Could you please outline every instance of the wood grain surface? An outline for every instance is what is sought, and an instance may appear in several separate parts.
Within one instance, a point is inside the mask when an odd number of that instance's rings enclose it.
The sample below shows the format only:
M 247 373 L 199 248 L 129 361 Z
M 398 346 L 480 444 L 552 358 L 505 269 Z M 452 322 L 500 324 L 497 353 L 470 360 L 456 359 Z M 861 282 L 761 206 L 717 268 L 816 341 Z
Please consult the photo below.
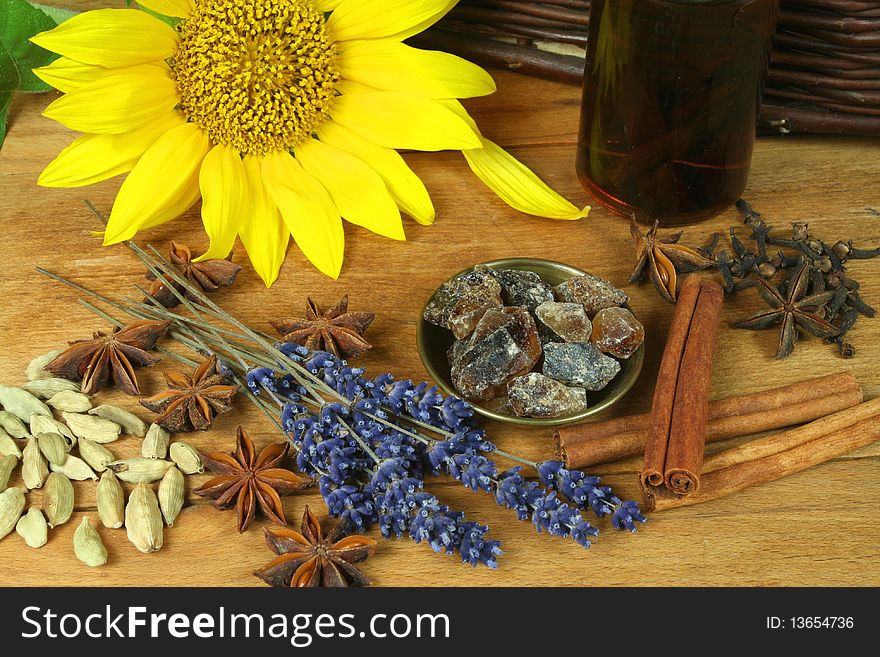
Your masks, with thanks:
M 376 585 L 483 586 L 523 585 L 880 585 L 880 533 L 876 520 L 880 474 L 880 444 L 785 479 L 706 504 L 656 514 L 635 534 L 614 531 L 601 520 L 602 534 L 589 551 L 560 538 L 539 534 L 488 498 L 442 478 L 427 486 L 443 501 L 491 527 L 505 550 L 497 570 L 469 567 L 408 540 L 381 540 L 377 552 L 362 568 Z M 325 305 L 348 292 L 354 309 L 379 312 L 367 336 L 376 347 L 358 362 L 373 374 L 388 370 L 400 377 L 426 378 L 415 345 L 415 323 L 425 299 L 450 275 L 478 261 L 517 256 L 550 258 L 579 266 L 624 286 L 634 261 L 626 222 L 599 207 L 583 222 L 558 222 L 522 216 L 506 207 L 473 177 L 459 153 L 410 154 L 406 158 L 427 184 L 437 207 L 437 222 L 429 228 L 407 221 L 408 242 L 398 244 L 346 224 L 346 261 L 339 282 L 320 276 L 293 246 L 277 284 L 267 291 L 247 265 L 235 288 L 221 295 L 223 305 L 256 328 L 268 329 L 267 320 L 303 311 L 307 294 Z M 21 384 L 30 358 L 106 327 L 76 303 L 77 295 L 33 271 L 43 266 L 117 298 L 132 294 L 143 272 L 125 246 L 104 248 L 85 232 L 100 227 L 82 202 L 87 198 L 108 212 L 121 180 L 116 179 L 85 189 L 53 190 L 36 187 L 37 174 L 73 136 L 39 114 L 54 95 L 16 97 L 8 137 L 0 155 L 0 261 L 0 383 Z M 74 559 L 71 536 L 83 513 L 95 517 L 93 482 L 76 483 L 76 513 L 69 523 L 51 532 L 47 546 L 30 550 L 14 532 L 0 542 L 0 585 L 260 585 L 251 571 L 272 557 L 262 542 L 262 519 L 243 535 L 236 533 L 234 513 L 220 513 L 192 494 L 159 553 L 143 556 L 127 541 L 124 530 L 99 529 L 111 555 L 107 566 L 91 570 Z M 804 219 L 825 239 L 852 238 L 859 244 L 880 245 L 880 218 L 866 208 L 880 206 L 880 141 L 800 137 L 759 139 L 746 198 L 775 226 Z M 509 149 L 575 203 L 589 202 L 572 172 L 580 92 L 574 87 L 499 72 L 497 95 L 467 103 L 485 134 Z M 724 308 L 712 384 L 714 398 L 753 391 L 853 367 L 868 399 L 880 394 L 880 321 L 861 320 L 851 335 L 859 356 L 847 362 L 817 339 L 804 340 L 787 361 L 773 361 L 776 332 L 744 332 L 729 328 L 728 323 L 759 308 L 757 296 L 748 291 L 729 299 Z M 607 415 L 647 411 L 672 310 L 646 285 L 625 287 L 647 331 L 647 359 L 637 386 Z M 196 448 L 231 450 L 236 426 L 244 424 L 260 445 L 281 439 L 246 400 L 240 399 L 235 410 L 218 421 L 213 431 L 186 437 Z M 487 423 L 488 433 L 503 449 L 537 459 L 552 456 L 552 432 Z M 189 243 L 197 251 L 207 245 L 196 209 L 139 237 L 165 250 L 171 237 Z M 636 496 L 638 458 L 597 469 L 621 496 Z M 851 269 L 869 303 L 880 304 L 880 261 L 855 262 Z M 740 220 L 732 209 L 716 219 L 687 229 L 684 242 L 697 245 Z M 297 522 L 306 504 L 326 515 L 318 492 L 313 490 L 285 499 L 288 518 Z M 145 395 L 160 390 L 163 363 L 139 375 Z M 102 391 L 94 403 L 116 403 L 149 418 L 134 399 Z M 110 446 L 120 458 L 139 453 L 140 440 L 128 437 Z M 33 491 L 28 504 L 40 505 L 40 491 Z M 189 491 L 206 478 L 188 477 Z M 246 262 L 239 244 L 235 259 Z

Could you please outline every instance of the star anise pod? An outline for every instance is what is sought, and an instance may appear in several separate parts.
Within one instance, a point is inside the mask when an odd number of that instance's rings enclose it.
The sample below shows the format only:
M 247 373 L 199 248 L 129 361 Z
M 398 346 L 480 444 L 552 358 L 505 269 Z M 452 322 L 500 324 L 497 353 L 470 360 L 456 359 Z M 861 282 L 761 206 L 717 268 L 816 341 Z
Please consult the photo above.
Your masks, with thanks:
M 770 306 L 769 310 L 757 314 L 734 324 L 739 328 L 754 330 L 767 328 L 778 323 L 782 323 L 775 359 L 781 359 L 791 354 L 795 347 L 798 327 L 817 337 L 828 338 L 838 335 L 839 329 L 823 318 L 821 311 L 834 294 L 833 290 L 805 297 L 810 281 L 810 267 L 804 262 L 788 281 L 787 295 L 783 296 L 779 289 L 757 276 L 753 277 L 756 289 L 766 303 Z
M 169 389 L 139 402 L 143 407 L 160 414 L 154 422 L 173 433 L 179 433 L 197 430 L 206 430 L 210 428 L 215 417 L 230 410 L 232 400 L 240 387 L 236 385 L 225 385 L 225 375 L 217 373 L 216 358 L 212 356 L 192 372 L 191 376 L 177 370 L 167 370 L 163 373 Z
M 187 279 L 196 287 L 200 289 L 206 294 L 214 292 L 220 288 L 231 286 L 235 280 L 242 267 L 225 259 L 213 259 L 196 262 L 192 261 L 192 254 L 188 246 L 171 240 L 169 260 L 179 274 Z M 164 306 L 170 308 L 180 305 L 180 300 L 166 285 L 156 278 L 152 272 L 147 272 L 147 278 L 154 281 L 148 293 Z M 178 292 L 185 295 L 189 300 L 196 300 L 191 292 L 185 290 L 183 286 L 175 282 L 168 277 Z
M 92 395 L 111 382 L 127 395 L 139 395 L 140 391 L 134 369 L 138 367 L 150 367 L 161 360 L 148 352 L 153 349 L 159 338 L 164 335 L 169 325 L 169 321 L 136 321 L 122 328 L 117 328 L 109 335 L 100 331 L 93 333 L 93 339 L 73 341 L 67 349 L 48 364 L 45 368 L 56 376 L 72 380 L 81 380 L 81 391 L 87 395 Z
M 630 232 L 636 242 L 637 264 L 630 278 L 631 283 L 639 282 L 647 268 L 650 279 L 661 296 L 670 303 L 675 303 L 677 298 L 677 281 L 679 273 L 689 273 L 715 266 L 716 262 L 694 249 L 678 244 L 683 232 L 676 233 L 662 238 L 657 236 L 659 222 L 655 221 L 652 228 L 642 234 L 633 216 L 630 226 Z
M 274 527 L 264 530 L 268 547 L 279 556 L 253 573 L 272 586 L 311 587 L 369 586 L 370 582 L 353 564 L 364 561 L 375 551 L 376 541 L 363 535 L 351 535 L 343 538 L 347 523 L 338 523 L 325 538 L 318 520 L 306 505 L 300 532 L 284 527 Z
M 326 311 L 322 311 L 312 298 L 308 298 L 305 319 L 292 318 L 269 322 L 283 337 L 284 341 L 300 344 L 314 351 L 327 351 L 338 357 L 357 357 L 373 347 L 363 338 L 363 334 L 375 317 L 374 313 L 348 311 L 348 296 L 345 295 Z
M 278 467 L 287 454 L 289 445 L 285 443 L 270 444 L 257 454 L 252 440 L 243 429 L 239 426 L 236 451 L 231 454 L 219 452 L 201 454 L 204 465 L 217 476 L 195 490 L 196 494 L 214 500 L 213 506 L 225 510 L 236 506 L 238 530 L 243 533 L 253 520 L 257 506 L 275 523 L 286 525 L 286 521 L 281 496 L 288 495 L 311 484 L 311 479 L 296 474 L 289 469 Z

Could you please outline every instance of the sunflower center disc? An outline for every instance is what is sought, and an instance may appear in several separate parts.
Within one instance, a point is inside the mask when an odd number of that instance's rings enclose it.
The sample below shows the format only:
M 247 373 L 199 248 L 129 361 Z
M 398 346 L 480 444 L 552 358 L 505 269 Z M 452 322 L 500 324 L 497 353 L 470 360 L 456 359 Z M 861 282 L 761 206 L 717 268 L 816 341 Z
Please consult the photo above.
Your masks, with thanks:
M 180 42 L 171 62 L 172 74 L 177 85 L 181 109 L 190 121 L 207 131 L 213 143 L 230 145 L 243 153 L 263 155 L 276 150 L 288 150 L 309 137 L 317 126 L 327 118 L 339 76 L 334 43 L 326 33 L 324 18 L 307 0 L 196 0 L 194 14 L 179 26 Z

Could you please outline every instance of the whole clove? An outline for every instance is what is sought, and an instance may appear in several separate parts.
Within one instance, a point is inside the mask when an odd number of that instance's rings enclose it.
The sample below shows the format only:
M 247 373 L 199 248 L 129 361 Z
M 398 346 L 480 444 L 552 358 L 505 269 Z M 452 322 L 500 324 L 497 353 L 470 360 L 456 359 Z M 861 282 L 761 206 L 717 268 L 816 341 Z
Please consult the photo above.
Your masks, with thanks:
M 828 343 L 836 345 L 841 356 L 848 358 L 855 356 L 855 347 L 846 339 L 859 316 L 874 317 L 876 310 L 860 297 L 860 283 L 850 276 L 847 267 L 850 261 L 880 257 L 880 248 L 857 247 L 850 238 L 828 242 L 813 234 L 808 223 L 801 221 L 792 223 L 788 234 L 773 229 L 747 201 L 740 199 L 736 204 L 745 225 L 752 231 L 747 235 L 733 225 L 728 232 L 729 249 L 719 249 L 720 235 L 714 233 L 706 246 L 694 250 L 719 272 L 725 292 L 730 294 L 757 287 L 763 297 L 791 298 L 791 281 L 797 275 L 799 283 L 798 298 L 823 300 L 814 313 L 823 326 L 821 333 Z M 677 233 L 671 237 L 650 236 L 659 244 L 677 243 L 682 233 Z M 737 322 L 744 327 L 755 322 Z M 791 353 L 788 348 L 777 353 Z M 760 281 L 768 285 L 757 286 Z

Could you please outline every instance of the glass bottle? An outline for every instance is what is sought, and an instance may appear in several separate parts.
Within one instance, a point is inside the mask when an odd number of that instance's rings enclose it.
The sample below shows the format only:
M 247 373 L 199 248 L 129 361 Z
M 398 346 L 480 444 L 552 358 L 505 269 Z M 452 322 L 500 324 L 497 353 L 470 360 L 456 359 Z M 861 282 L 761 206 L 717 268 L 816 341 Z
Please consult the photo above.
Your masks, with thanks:
M 665 224 L 682 224 L 712 217 L 734 203 L 745 190 L 778 8 L 778 0 L 592 0 L 576 170 L 583 185 L 612 211 L 647 222 L 658 219 Z

